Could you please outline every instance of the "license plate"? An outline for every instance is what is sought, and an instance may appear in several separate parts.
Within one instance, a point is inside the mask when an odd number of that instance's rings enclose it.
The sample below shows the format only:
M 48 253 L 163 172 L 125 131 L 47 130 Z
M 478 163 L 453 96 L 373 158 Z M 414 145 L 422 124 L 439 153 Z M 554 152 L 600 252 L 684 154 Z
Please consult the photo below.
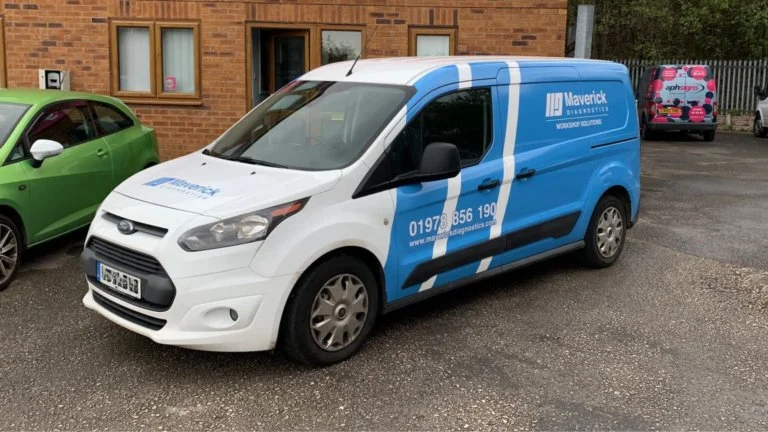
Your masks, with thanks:
M 141 280 L 136 277 L 117 270 L 97 261 L 97 280 L 101 283 L 117 291 L 136 298 L 141 298 Z
M 681 115 L 683 111 L 679 108 L 662 108 L 658 110 L 660 114 L 677 115 Z

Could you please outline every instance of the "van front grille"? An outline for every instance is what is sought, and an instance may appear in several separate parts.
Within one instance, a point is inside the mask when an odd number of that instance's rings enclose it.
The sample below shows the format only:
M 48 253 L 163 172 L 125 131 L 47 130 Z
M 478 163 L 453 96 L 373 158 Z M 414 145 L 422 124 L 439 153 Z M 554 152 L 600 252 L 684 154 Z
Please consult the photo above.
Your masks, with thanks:
M 152 256 L 123 247 L 96 237 L 92 237 L 87 246 L 95 252 L 97 256 L 101 256 L 107 260 L 137 271 L 160 275 L 165 275 L 166 273 L 159 261 Z

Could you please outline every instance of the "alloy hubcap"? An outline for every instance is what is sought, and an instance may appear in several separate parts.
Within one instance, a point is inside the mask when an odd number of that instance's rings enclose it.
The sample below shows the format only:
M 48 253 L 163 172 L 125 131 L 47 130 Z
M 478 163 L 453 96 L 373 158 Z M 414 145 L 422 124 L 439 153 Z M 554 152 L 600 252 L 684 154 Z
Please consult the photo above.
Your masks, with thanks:
M 13 231 L 10 227 L 4 224 L 0 224 L 0 283 L 5 282 L 11 275 L 16 266 L 18 255 L 18 245 L 17 240 Z
M 606 258 L 611 258 L 618 252 L 623 236 L 623 222 L 621 214 L 617 208 L 613 207 L 609 207 L 600 216 L 597 227 L 597 243 L 598 249 L 601 255 Z
M 368 300 L 366 288 L 359 278 L 351 274 L 340 274 L 327 281 L 319 291 L 315 297 L 310 315 L 310 329 L 315 343 L 325 351 L 338 351 L 348 346 L 357 339 L 365 324 L 368 316 Z

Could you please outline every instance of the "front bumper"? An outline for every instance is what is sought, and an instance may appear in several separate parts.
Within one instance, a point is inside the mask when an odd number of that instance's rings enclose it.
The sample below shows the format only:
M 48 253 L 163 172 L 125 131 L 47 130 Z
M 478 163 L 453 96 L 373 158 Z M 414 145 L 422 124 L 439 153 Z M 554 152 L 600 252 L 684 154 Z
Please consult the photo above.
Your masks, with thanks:
M 192 227 L 202 225 L 216 219 L 151 204 L 114 193 L 107 198 L 91 225 L 82 259 L 89 290 L 83 300 L 84 305 L 125 328 L 148 337 L 158 343 L 212 351 L 260 351 L 274 348 L 285 303 L 298 276 L 265 277 L 252 270 L 251 263 L 260 245 L 256 243 L 193 253 L 182 250 L 177 243 L 178 237 Z M 141 298 L 137 299 L 118 292 L 97 282 L 96 262 L 101 262 L 120 271 L 138 277 L 141 281 Z M 119 233 L 115 221 L 125 219 L 162 229 L 149 232 L 140 231 L 129 235 Z M 106 211 L 115 217 L 104 217 Z
M 276 345 L 279 326 L 286 299 L 295 281 L 292 276 L 266 279 L 259 276 L 247 267 L 226 272 L 173 280 L 178 292 L 172 304 L 166 311 L 156 311 L 140 307 L 128 301 L 122 296 L 105 287 L 98 286 L 87 278 L 89 289 L 83 300 L 84 305 L 119 325 L 149 338 L 158 343 L 208 351 L 259 351 L 273 349 Z

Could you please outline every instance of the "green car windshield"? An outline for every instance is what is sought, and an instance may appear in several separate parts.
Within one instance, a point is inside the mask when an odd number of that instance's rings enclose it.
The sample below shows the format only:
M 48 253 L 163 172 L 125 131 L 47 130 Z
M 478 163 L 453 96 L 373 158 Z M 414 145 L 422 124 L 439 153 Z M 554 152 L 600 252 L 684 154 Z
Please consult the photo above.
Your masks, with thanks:
M 0 146 L 4 143 L 15 128 L 21 118 L 28 109 L 30 105 L 2 102 L 0 105 Z
M 412 87 L 360 83 L 317 81 L 295 81 L 282 89 L 250 112 L 219 138 L 206 154 L 217 157 L 255 164 L 304 170 L 329 170 L 342 168 L 350 164 L 359 157 L 412 94 Z

